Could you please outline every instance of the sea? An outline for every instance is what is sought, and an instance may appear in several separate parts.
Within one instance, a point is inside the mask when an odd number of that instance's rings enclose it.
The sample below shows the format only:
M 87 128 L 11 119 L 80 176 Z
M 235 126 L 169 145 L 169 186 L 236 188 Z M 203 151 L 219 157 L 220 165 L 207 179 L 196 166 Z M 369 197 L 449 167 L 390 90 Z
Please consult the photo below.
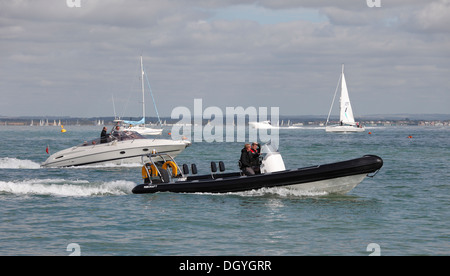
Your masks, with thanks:
M 450 255 L 450 127 L 392 126 L 367 128 L 364 133 L 345 134 L 327 133 L 320 127 L 305 127 L 293 129 L 279 129 L 279 149 L 287 169 L 291 169 L 346 160 L 372 153 L 383 158 L 384 166 L 373 178 L 369 177 L 346 195 L 292 191 L 286 188 L 276 188 L 224 194 L 186 194 L 164 193 L 133 195 L 131 189 L 142 182 L 140 164 L 117 165 L 109 164 L 87 167 L 55 168 L 41 168 L 40 164 L 47 159 L 46 147 L 51 153 L 99 137 L 102 126 L 66 126 L 63 134 L 58 127 L 0 126 L 0 256 L 67 256 L 71 255 L 94 256 L 291 256 L 318 255 L 347 256 Z M 176 158 L 179 164 L 197 164 L 200 173 L 208 174 L 210 161 L 224 161 L 227 171 L 237 171 L 240 154 L 244 142 L 195 142 Z M 167 137 L 171 127 L 166 127 L 163 137 Z

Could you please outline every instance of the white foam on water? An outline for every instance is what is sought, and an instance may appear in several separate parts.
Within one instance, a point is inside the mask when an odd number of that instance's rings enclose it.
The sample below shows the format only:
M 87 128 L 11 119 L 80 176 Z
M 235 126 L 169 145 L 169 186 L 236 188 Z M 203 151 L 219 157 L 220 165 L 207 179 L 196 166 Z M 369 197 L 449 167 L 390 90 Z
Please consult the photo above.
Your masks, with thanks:
M 281 187 L 273 187 L 271 188 L 263 188 L 259 189 L 240 192 L 218 193 L 196 193 L 194 194 L 217 195 L 236 195 L 248 197 L 258 197 L 270 195 L 275 195 L 283 197 L 310 197 L 325 196 L 329 194 L 324 191 L 305 191 L 287 188 Z
M 0 181 L 0 194 L 29 195 L 54 196 L 67 197 L 84 197 L 95 196 L 122 195 L 131 194 L 132 189 L 136 184 L 132 182 L 123 180 L 119 180 L 108 182 L 90 183 L 89 181 L 81 180 L 76 180 L 74 181 L 62 179 L 33 179 L 27 180 L 6 182 Z
M 327 192 L 313 191 L 305 191 L 293 189 L 282 187 L 275 187 L 271 188 L 261 188 L 261 189 L 235 193 L 244 196 L 258 196 L 273 195 L 277 195 L 283 197 L 288 197 L 292 196 L 299 197 L 307 197 L 324 196 L 328 194 Z
M 18 159 L 18 158 L 5 157 L 0 159 L 0 169 L 40 169 L 41 167 L 40 163 L 37 163 L 33 161 L 29 160 Z M 83 166 L 79 166 L 67 167 L 72 169 L 75 168 L 77 169 L 106 168 L 124 167 L 129 168 L 140 167 L 143 165 L 139 163 L 104 163 L 100 164 L 88 165 Z M 58 168 L 57 166 L 53 168 Z
M 3 158 L 0 158 L 0 169 L 38 169 L 40 168 L 40 164 L 32 161 L 30 160 L 25 160 L 14 158 L 7 157 Z

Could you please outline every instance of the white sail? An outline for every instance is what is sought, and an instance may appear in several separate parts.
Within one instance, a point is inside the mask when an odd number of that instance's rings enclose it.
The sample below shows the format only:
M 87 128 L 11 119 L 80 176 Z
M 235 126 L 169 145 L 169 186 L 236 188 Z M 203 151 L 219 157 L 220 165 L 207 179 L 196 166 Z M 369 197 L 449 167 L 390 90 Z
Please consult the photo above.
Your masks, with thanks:
M 348 91 L 344 74 L 344 65 L 342 65 L 342 70 L 341 87 L 340 108 L 340 121 L 344 124 L 351 125 L 355 125 L 356 123 L 355 122 L 353 113 L 349 97 Z

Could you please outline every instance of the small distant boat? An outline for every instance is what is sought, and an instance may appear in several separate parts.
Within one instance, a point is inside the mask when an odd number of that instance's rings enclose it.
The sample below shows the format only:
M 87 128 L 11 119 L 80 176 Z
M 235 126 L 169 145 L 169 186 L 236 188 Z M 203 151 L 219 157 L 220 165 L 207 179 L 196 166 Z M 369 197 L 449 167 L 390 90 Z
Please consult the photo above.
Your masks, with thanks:
M 148 160 L 142 168 L 142 175 L 145 184 L 139 184 L 132 189 L 133 193 L 138 194 L 162 192 L 187 193 L 223 193 L 249 191 L 264 188 L 283 187 L 304 192 L 322 192 L 334 194 L 345 194 L 354 188 L 370 174 L 376 174 L 383 164 L 383 160 L 379 157 L 374 155 L 366 155 L 362 157 L 350 160 L 327 164 L 289 170 L 286 170 L 281 154 L 265 144 L 262 151 L 266 153 L 261 166 L 261 174 L 248 176 L 238 172 L 224 173 L 225 167 L 224 162 L 219 162 L 220 173 L 217 172 L 217 166 L 215 162 L 211 162 L 211 174 L 197 175 L 197 167 L 191 163 L 191 175 L 189 175 L 189 166 L 183 163 L 182 170 L 169 154 L 148 154 Z
M 249 122 L 249 125 L 254 128 L 257 129 L 271 129 L 278 128 L 278 126 L 273 126 L 270 121 L 263 121 L 259 122 Z
M 131 131 L 134 131 L 142 135 L 161 135 L 164 129 L 160 128 L 153 128 L 146 126 L 145 122 L 145 118 L 142 118 L 142 120 L 137 122 L 133 121 L 121 120 L 115 120 L 115 122 L 121 122 L 123 129 Z
M 338 89 L 336 89 L 335 93 L 328 116 L 326 124 L 326 129 L 325 127 L 326 132 L 339 132 L 343 133 L 354 132 L 364 132 L 365 128 L 360 124 L 355 121 L 352 108 L 349 97 L 348 91 L 344 74 L 344 65 L 342 65 L 342 70 L 341 77 L 339 81 L 341 84 L 340 109 L 340 120 L 339 124 L 335 125 L 328 126 L 329 119 L 336 95 Z

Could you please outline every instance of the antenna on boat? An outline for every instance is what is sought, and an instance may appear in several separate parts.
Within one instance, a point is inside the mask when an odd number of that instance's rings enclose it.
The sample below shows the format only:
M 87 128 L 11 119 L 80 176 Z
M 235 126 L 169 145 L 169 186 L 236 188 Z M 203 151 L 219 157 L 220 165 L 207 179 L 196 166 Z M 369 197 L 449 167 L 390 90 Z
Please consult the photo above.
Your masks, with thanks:
M 115 104 L 114 95 L 112 95 L 113 110 L 114 114 L 114 118 L 117 119 L 121 119 L 117 117 L 116 112 Z
M 141 78 L 142 96 L 142 108 L 143 120 L 144 120 L 143 124 L 145 125 L 145 101 L 144 84 L 144 72 L 143 63 L 143 59 L 142 54 L 140 58 L 141 68 Z

